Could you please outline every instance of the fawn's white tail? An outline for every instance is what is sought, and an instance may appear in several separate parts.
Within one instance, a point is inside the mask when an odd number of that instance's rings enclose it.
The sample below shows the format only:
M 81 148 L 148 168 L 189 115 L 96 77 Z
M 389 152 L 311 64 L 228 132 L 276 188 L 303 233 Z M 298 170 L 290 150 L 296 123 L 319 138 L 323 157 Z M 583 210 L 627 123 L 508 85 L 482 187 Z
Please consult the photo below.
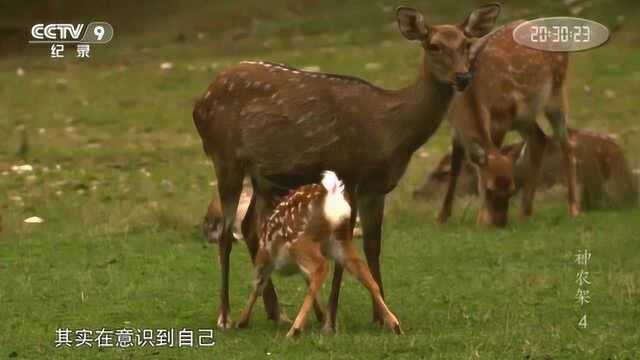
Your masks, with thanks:
M 342 223 L 345 219 L 349 219 L 351 212 L 351 208 L 344 196 L 344 184 L 333 171 L 326 171 L 323 173 L 322 184 L 327 191 L 327 193 L 324 204 L 324 213 L 331 226 L 335 227 Z

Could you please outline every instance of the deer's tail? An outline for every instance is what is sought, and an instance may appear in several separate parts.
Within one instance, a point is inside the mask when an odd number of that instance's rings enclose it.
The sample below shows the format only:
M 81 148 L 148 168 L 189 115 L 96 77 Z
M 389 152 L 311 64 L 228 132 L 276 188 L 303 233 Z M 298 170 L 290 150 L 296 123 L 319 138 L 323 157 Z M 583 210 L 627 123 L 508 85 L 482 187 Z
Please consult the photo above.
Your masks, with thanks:
M 333 171 L 324 171 L 321 183 L 327 192 L 323 208 L 325 216 L 332 227 L 336 227 L 343 223 L 346 220 L 350 219 L 351 212 L 351 208 L 344 196 L 344 184 Z

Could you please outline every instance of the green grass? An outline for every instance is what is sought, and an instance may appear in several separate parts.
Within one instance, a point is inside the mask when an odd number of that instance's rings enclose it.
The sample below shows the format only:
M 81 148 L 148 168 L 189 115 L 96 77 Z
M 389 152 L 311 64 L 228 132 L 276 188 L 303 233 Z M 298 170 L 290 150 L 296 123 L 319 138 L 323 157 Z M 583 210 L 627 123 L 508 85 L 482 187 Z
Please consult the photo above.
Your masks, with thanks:
M 439 203 L 414 203 L 409 195 L 448 146 L 450 130 L 446 125 L 419 151 L 398 188 L 389 196 L 384 228 L 382 266 L 388 303 L 402 322 L 405 335 L 399 338 L 371 323 L 370 296 L 352 279 L 346 278 L 341 295 L 338 335 L 323 335 L 313 317 L 300 340 L 285 340 L 287 326 L 268 323 L 260 304 L 249 329 L 216 333 L 217 344 L 211 349 L 54 349 L 55 328 L 212 328 L 217 316 L 219 273 L 216 247 L 204 243 L 197 226 L 213 192 L 210 183 L 215 177 L 191 121 L 192 106 L 218 71 L 244 58 L 261 58 L 302 66 L 317 65 L 324 71 L 357 75 L 389 89 L 403 86 L 415 78 L 420 56 L 416 45 L 403 41 L 392 26 L 394 2 L 310 2 L 303 7 L 284 0 L 272 3 L 222 2 L 218 5 L 192 0 L 183 8 L 169 10 L 152 7 L 143 27 L 114 18 L 117 38 L 107 47 L 94 46 L 90 61 L 77 60 L 71 47 L 63 61 L 50 60 L 47 47 L 32 46 L 26 53 L 0 59 L 0 175 L 2 226 L 0 245 L 0 357 L 50 358 L 292 358 L 593 359 L 634 359 L 640 357 L 640 259 L 640 209 L 585 213 L 574 221 L 567 219 L 563 193 L 539 196 L 532 220 L 519 221 L 515 205 L 511 224 L 506 230 L 487 230 L 474 226 L 476 200 L 459 199 L 450 225 L 438 226 L 433 222 Z M 617 133 L 633 168 L 640 167 L 636 98 L 640 90 L 640 59 L 637 36 L 637 3 L 599 1 L 580 14 L 613 25 L 618 15 L 625 14 L 625 24 L 606 47 L 572 56 L 570 88 L 573 125 Z M 251 268 L 245 245 L 237 244 L 232 255 L 231 284 L 232 315 L 235 320 L 249 293 Z M 582 307 L 576 304 L 576 251 L 587 248 L 593 255 L 589 265 L 592 302 Z M 434 22 L 460 21 L 471 7 L 448 1 L 409 2 L 422 8 Z M 301 278 L 274 279 L 286 312 L 293 318 L 306 290 Z M 544 1 L 535 9 L 509 2 L 504 19 L 568 13 L 560 2 Z M 28 135 L 29 152 L 18 156 L 22 125 Z M 35 171 L 20 175 L 11 170 L 11 165 L 31 163 Z M 24 224 L 23 219 L 36 215 L 46 220 L 43 224 Z M 576 327 L 582 313 L 588 314 L 588 329 Z M 175 64 L 170 72 L 159 69 L 165 60 Z M 380 63 L 380 69 L 366 70 L 365 63 Z M 18 66 L 26 72 L 21 78 L 15 74 Z M 322 298 L 327 298 L 329 283 L 325 285 Z M 174 41 L 182 33 L 187 41 Z M 607 88 L 615 97 L 604 96 Z

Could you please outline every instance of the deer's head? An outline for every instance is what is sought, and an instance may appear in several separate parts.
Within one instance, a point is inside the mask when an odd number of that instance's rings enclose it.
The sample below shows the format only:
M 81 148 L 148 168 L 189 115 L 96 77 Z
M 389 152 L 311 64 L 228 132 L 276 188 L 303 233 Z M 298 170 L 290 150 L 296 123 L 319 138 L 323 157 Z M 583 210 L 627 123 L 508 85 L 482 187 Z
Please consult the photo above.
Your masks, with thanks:
M 438 25 L 430 26 L 425 24 L 424 17 L 418 10 L 406 7 L 398 7 L 397 12 L 397 20 L 400 31 L 406 39 L 419 41 L 424 49 L 425 59 L 429 66 L 429 70 L 438 81 L 450 84 L 460 91 L 464 90 L 470 82 L 471 78 L 469 52 L 471 45 L 471 40 L 488 34 L 494 26 L 501 9 L 499 4 L 489 4 L 472 11 L 460 25 Z
M 479 191 L 483 199 L 483 203 L 477 220 L 479 224 L 503 227 L 507 224 L 509 204 L 510 198 L 515 194 L 516 190 L 513 173 L 513 161 L 509 156 L 502 153 L 496 149 L 486 152 L 478 145 L 468 149 L 470 161 L 475 165 L 478 171 L 478 180 Z

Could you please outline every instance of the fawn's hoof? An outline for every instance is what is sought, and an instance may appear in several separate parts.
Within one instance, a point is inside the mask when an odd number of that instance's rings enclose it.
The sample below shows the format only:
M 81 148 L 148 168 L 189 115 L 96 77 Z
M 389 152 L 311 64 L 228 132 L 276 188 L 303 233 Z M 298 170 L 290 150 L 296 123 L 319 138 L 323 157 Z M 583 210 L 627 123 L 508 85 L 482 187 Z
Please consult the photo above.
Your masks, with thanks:
M 288 338 L 294 338 L 299 336 L 301 332 L 301 329 L 293 327 L 288 331 L 288 332 L 286 336 Z
M 391 328 L 394 334 L 398 335 L 402 335 L 403 333 L 402 329 L 401 328 L 399 323 L 395 323 Z
M 247 328 L 249 324 L 249 319 L 240 319 L 236 324 L 236 328 L 241 329 Z
M 231 318 L 226 314 L 220 314 L 217 321 L 217 327 L 222 330 L 226 330 L 231 328 L 233 324 Z

